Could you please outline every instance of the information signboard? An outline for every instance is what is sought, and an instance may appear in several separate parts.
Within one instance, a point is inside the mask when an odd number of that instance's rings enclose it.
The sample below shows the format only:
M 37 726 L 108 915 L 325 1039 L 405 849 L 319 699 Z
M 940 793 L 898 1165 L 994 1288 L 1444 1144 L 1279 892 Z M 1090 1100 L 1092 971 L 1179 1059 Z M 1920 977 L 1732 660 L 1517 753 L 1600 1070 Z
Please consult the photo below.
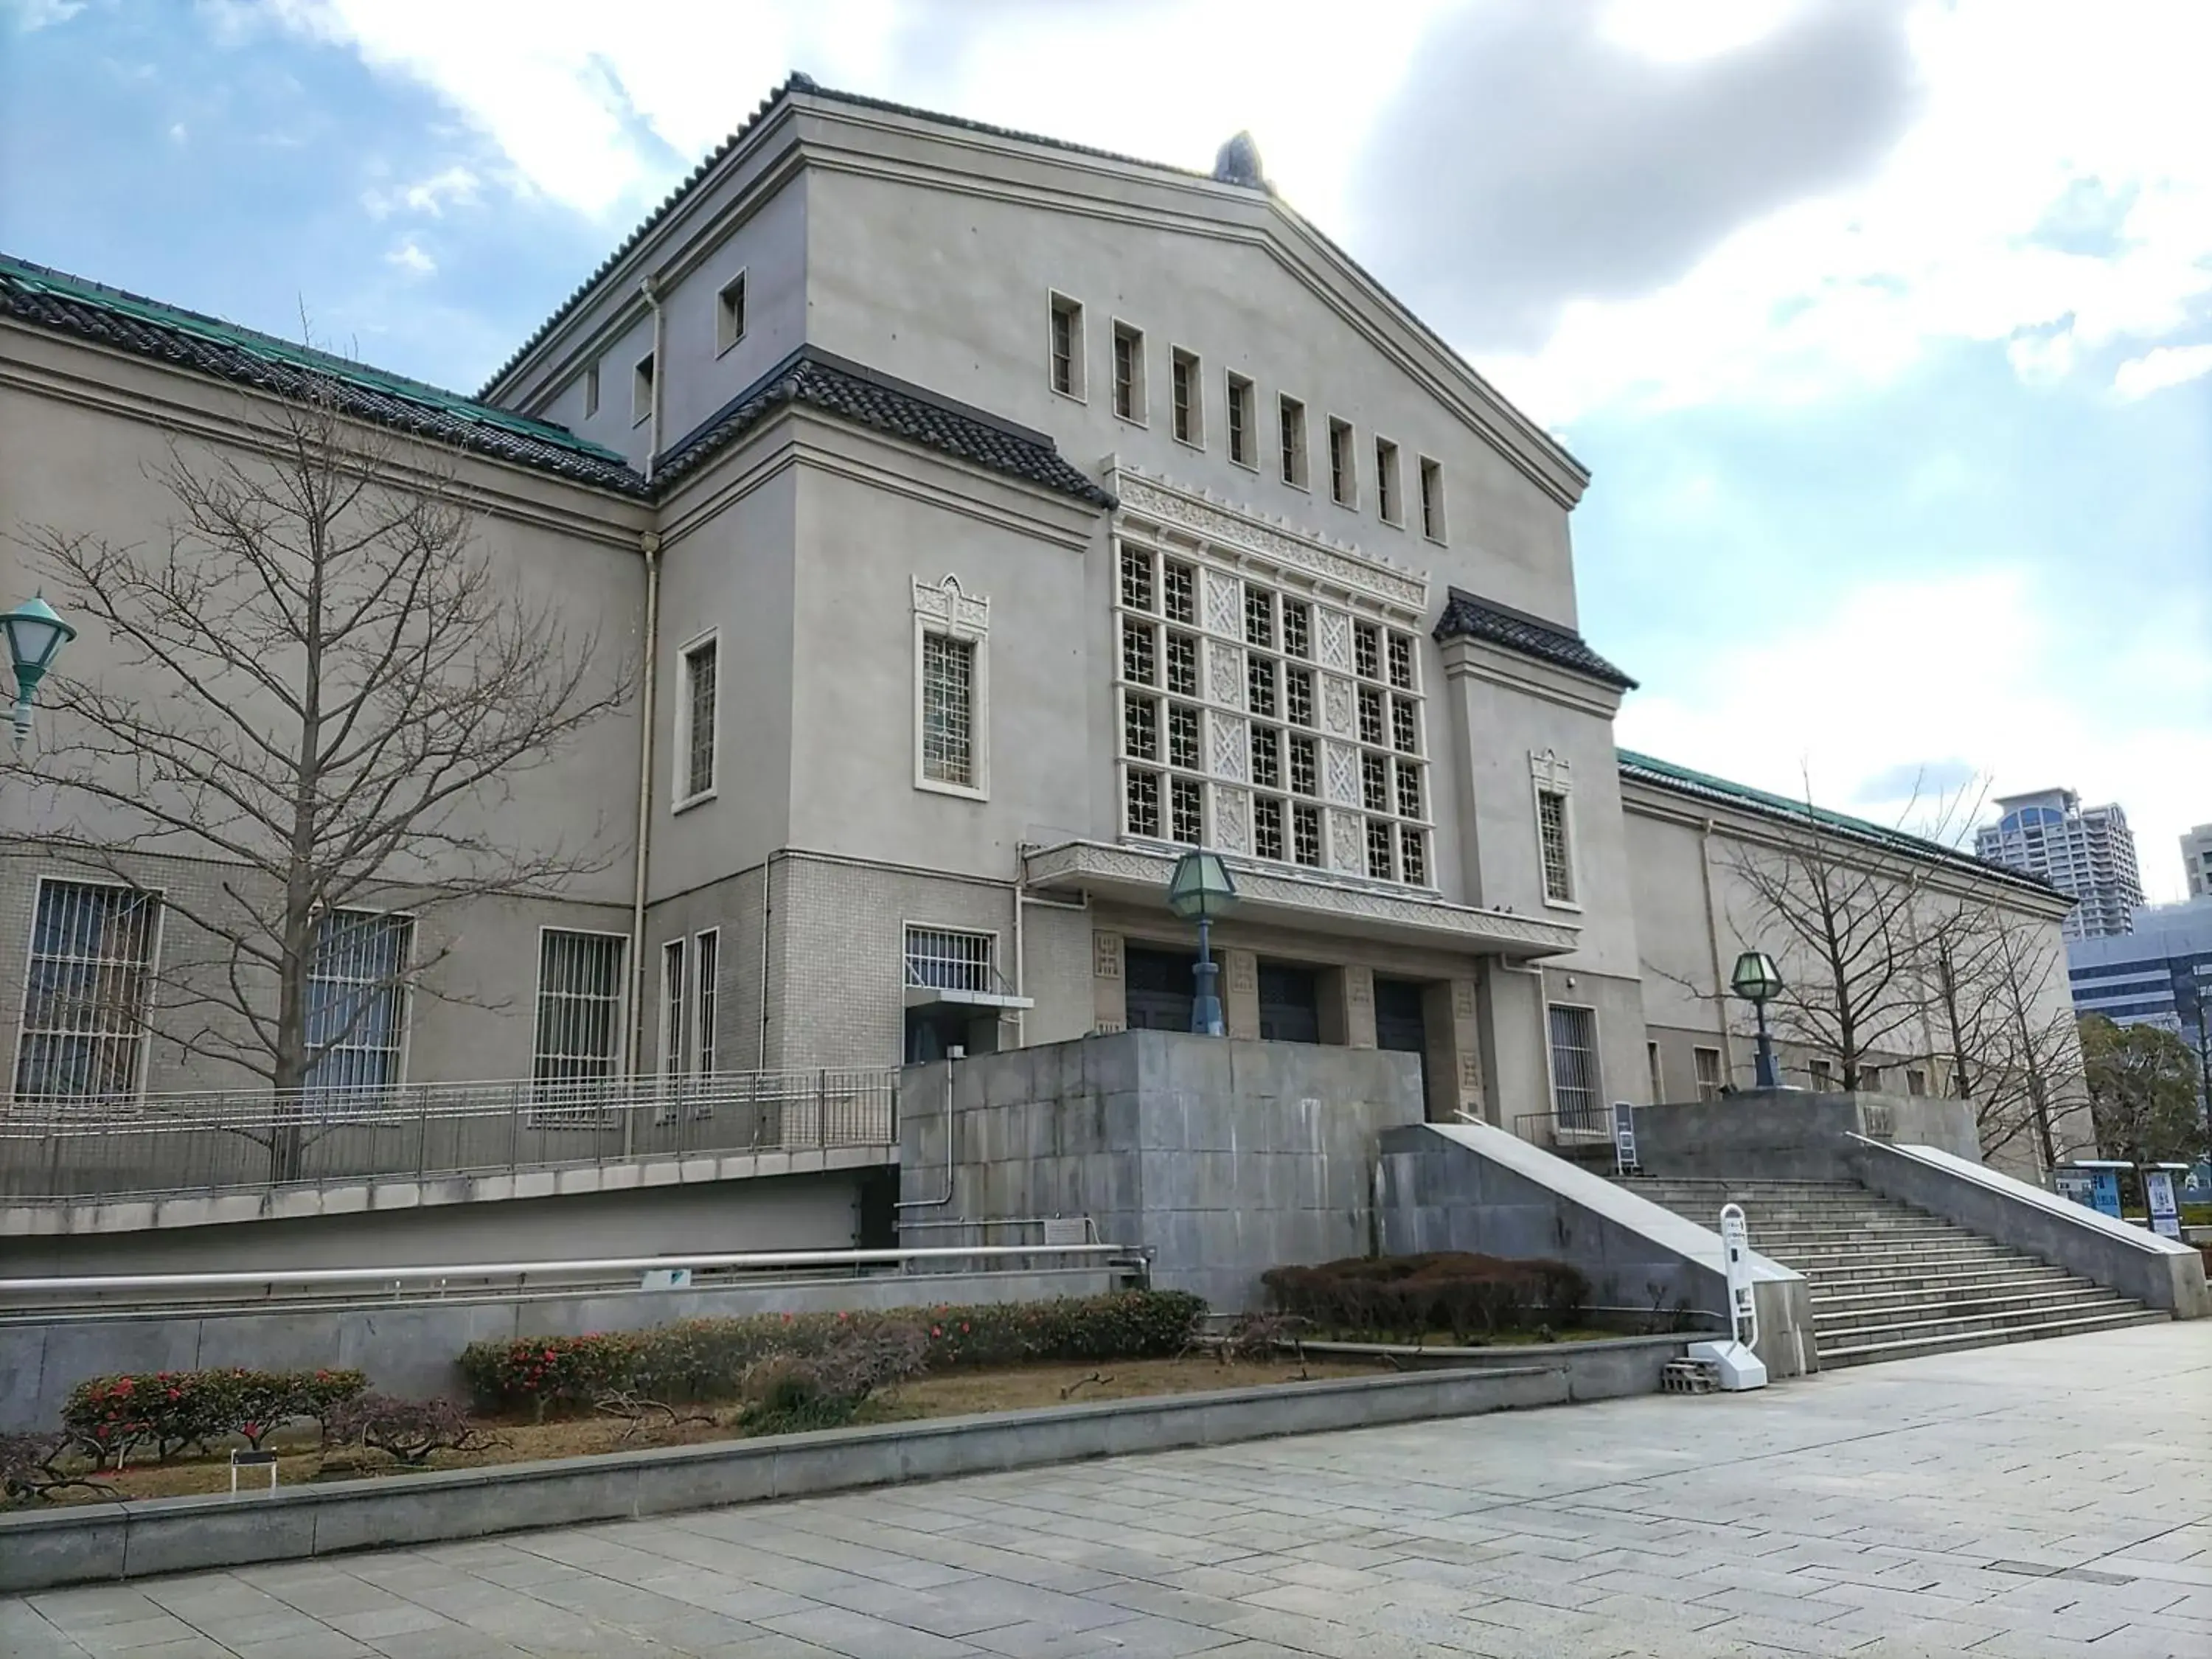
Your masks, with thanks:
M 2180 1224 L 2171 1170 L 2154 1169 L 2144 1170 L 2142 1175 L 2152 1230 L 2158 1234 L 2176 1238 L 2180 1237 Z

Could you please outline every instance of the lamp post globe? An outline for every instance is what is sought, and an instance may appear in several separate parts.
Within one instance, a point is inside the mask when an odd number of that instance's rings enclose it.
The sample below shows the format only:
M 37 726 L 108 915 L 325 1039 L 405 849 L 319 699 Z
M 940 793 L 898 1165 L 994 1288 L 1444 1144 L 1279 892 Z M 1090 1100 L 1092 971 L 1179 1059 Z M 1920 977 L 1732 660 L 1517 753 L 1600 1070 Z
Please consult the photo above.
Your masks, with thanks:
M 1737 995 L 1753 1003 L 1757 1018 L 1757 1054 L 1755 1080 L 1758 1088 L 1768 1091 L 1780 1086 L 1765 1015 L 1765 1005 L 1783 992 L 1784 984 L 1772 958 L 1762 951 L 1746 951 L 1738 957 L 1729 983 Z
M 0 633 L 5 634 L 16 693 L 13 711 L 14 740 L 19 750 L 29 734 L 33 702 L 37 688 L 65 644 L 76 637 L 76 630 L 39 596 L 0 616 Z
M 1225 1034 L 1225 1024 L 1218 990 L 1218 967 L 1210 956 L 1210 927 L 1213 921 L 1234 907 L 1237 898 L 1235 883 L 1219 854 L 1200 848 L 1182 854 L 1170 875 L 1167 897 L 1169 908 L 1180 919 L 1198 923 L 1199 959 L 1194 969 L 1194 994 L 1191 1027 L 1194 1033 L 1218 1036 Z

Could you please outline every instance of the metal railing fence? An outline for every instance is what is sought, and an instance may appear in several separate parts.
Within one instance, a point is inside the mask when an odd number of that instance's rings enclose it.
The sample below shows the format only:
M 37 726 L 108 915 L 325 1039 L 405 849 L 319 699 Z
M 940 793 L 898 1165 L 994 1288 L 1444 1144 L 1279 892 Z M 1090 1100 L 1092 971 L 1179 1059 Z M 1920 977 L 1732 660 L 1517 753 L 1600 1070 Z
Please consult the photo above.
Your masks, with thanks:
M 150 1096 L 124 1103 L 19 1098 L 0 1104 L 0 1198 L 65 1200 L 246 1192 L 351 1181 L 480 1175 L 719 1153 L 889 1146 L 896 1139 L 896 1069 L 811 1068 L 665 1078 L 648 1075 L 582 1080 L 449 1083 L 259 1096 L 223 1091 Z

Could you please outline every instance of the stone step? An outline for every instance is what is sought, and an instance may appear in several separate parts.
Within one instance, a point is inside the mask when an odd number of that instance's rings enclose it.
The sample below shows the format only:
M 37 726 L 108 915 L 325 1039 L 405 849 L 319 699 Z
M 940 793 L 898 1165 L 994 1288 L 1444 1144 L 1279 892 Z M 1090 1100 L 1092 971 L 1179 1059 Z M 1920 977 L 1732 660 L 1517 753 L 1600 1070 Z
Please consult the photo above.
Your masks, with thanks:
M 1816 1334 L 1824 1342 L 1832 1332 L 1843 1340 L 1843 1334 L 1867 1328 L 1892 1327 L 1918 1316 L 1921 1319 L 2001 1321 L 2007 1316 L 2046 1316 L 2054 1310 L 2099 1307 L 2110 1310 L 2132 1306 L 2107 1290 L 2094 1285 L 2006 1293 L 1979 1292 L 1936 1297 L 1912 1295 L 1848 1298 L 1848 1303 L 1814 1297 L 1812 1303 Z
M 1987 1260 L 2012 1255 L 2010 1248 L 1973 1235 L 1962 1233 L 1948 1238 L 1912 1241 L 1896 1244 L 1863 1243 L 1819 1246 L 1780 1252 L 1763 1249 L 1754 1237 L 1752 1248 L 1805 1271 L 1815 1264 L 1848 1265 L 1884 1263 L 1903 1266 L 1937 1260 Z
M 1948 1290 L 1983 1288 L 1999 1284 L 2046 1285 L 2075 1280 L 2063 1268 L 2031 1261 L 2018 1262 L 1996 1262 L 1942 1272 L 1899 1272 L 1880 1267 L 1806 1274 L 1814 1296 L 1872 1293 L 1881 1290 L 1938 1295 Z
M 1878 1224 L 1862 1222 L 1818 1226 L 1753 1228 L 1750 1232 L 1754 1244 L 1771 1255 L 1785 1244 L 1801 1247 L 1834 1244 L 1905 1243 L 1916 1241 L 1971 1236 L 1966 1230 L 1946 1223 L 1901 1219 Z
M 1967 1350 L 2014 1342 L 2103 1333 L 2134 1326 L 2165 1322 L 2170 1316 L 2163 1311 L 2130 1305 L 2131 1311 L 2082 1318 L 2069 1317 L 2011 1326 L 1995 1331 L 1863 1340 L 1864 1333 L 1845 1344 L 1817 1343 L 1821 1370 Z
M 1827 1352 L 1822 1339 L 1832 1334 L 1841 1346 L 1997 1333 L 2059 1321 L 2118 1319 L 2130 1320 L 2145 1310 L 2138 1304 L 2116 1298 L 2094 1307 L 2042 1311 L 2030 1310 L 2007 1314 L 1972 1315 L 1936 1309 L 1915 1310 L 1920 1316 L 1828 1328 L 1815 1317 L 1815 1336 L 1821 1352 Z

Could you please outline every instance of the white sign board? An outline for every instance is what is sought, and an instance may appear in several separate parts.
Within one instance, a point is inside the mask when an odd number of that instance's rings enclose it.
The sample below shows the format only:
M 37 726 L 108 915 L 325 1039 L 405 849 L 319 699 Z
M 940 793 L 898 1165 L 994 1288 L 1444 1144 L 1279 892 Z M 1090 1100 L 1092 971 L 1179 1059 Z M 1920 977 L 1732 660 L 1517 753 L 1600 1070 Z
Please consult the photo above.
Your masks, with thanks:
M 664 1291 L 689 1288 L 691 1282 L 691 1269 L 688 1267 L 647 1269 L 642 1275 L 641 1289 L 647 1291 Z
M 2156 1233 L 2178 1239 L 2180 1236 L 2180 1225 L 2171 1172 L 2164 1170 L 2143 1170 L 2143 1180 L 2152 1229 Z
M 1616 1102 L 1613 1106 L 1617 1174 L 1640 1172 L 1633 1121 L 1634 1105 L 1626 1102 Z

